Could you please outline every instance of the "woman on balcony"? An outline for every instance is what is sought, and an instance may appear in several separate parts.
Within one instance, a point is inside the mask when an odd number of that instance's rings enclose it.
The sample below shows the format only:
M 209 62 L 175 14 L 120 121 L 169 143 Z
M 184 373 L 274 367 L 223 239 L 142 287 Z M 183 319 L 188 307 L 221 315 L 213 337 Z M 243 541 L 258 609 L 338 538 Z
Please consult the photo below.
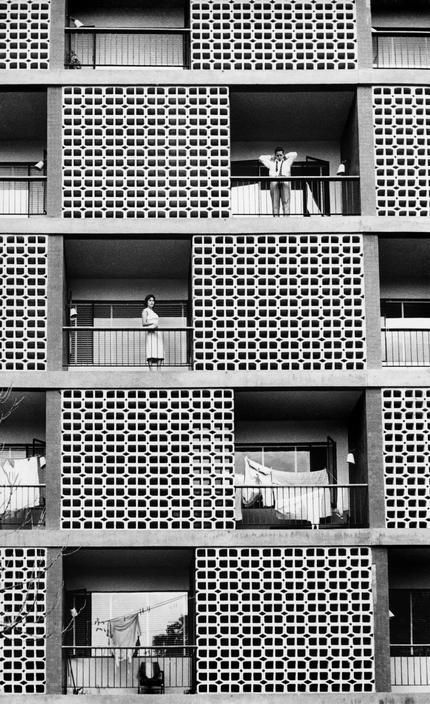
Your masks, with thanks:
M 260 155 L 259 160 L 269 171 L 269 177 L 273 179 L 277 177 L 291 177 L 291 167 L 297 156 L 297 152 L 292 152 L 286 153 L 283 148 L 277 147 L 272 155 Z M 291 183 L 287 181 L 282 181 L 270 180 L 270 191 L 272 203 L 272 211 L 274 216 L 280 216 L 280 203 L 282 203 L 283 214 L 287 216 L 290 212 L 290 205 Z
M 160 368 L 164 358 L 164 349 L 162 335 L 158 330 L 159 316 L 154 312 L 155 300 L 155 296 L 149 293 L 144 300 L 145 307 L 142 313 L 142 326 L 147 329 L 146 338 L 146 354 L 148 365 L 151 370 L 154 366 Z

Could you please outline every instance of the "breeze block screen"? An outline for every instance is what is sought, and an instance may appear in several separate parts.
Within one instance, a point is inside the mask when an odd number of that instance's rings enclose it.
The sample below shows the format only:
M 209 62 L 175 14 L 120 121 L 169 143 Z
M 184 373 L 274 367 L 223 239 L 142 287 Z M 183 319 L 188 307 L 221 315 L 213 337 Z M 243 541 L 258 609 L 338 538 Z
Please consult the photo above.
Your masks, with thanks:
M 228 390 L 75 390 L 62 392 L 62 529 L 197 529 L 234 528 L 234 490 L 233 486 L 234 440 L 233 393 Z
M 230 143 L 228 90 L 223 87 L 114 86 L 110 87 L 63 87 L 63 216 L 69 218 L 155 218 L 184 217 L 216 218 L 229 216 L 230 182 Z
M 428 124 L 428 115 L 430 111 L 430 87 L 406 86 L 380 86 L 373 88 L 374 125 L 377 203 L 377 214 L 383 216 L 430 216 L 430 134 Z
M 2 632 L 0 654 L 0 694 L 41 694 L 45 693 L 46 627 L 46 550 L 33 548 L 9 548 L 1 547 L 0 552 L 0 575 L 1 581 L 0 598 L 1 628 Z
M 383 441 L 385 480 L 386 520 L 388 528 L 430 528 L 430 388 L 393 388 L 382 391 L 383 412 Z
M 47 237 L 42 235 L 33 236 L 19 235 L 0 235 L 0 295 L 1 305 L 0 320 L 2 331 L 0 342 L 0 370 L 44 370 L 46 366 L 47 326 Z
M 193 238 L 193 296 L 195 369 L 216 370 L 303 370 L 362 369 L 366 361 L 364 295 L 363 250 L 362 235 L 245 235 L 241 236 L 203 236 Z
M 373 655 L 373 613 L 371 553 L 369 548 L 210 548 L 196 550 L 196 609 L 197 689 L 198 693 L 241 692 L 265 693 L 286 692 L 371 692 L 374 688 Z
M 35 0 L 2 0 L 0 4 L 0 70 L 9 69 L 47 69 L 49 57 L 50 5 L 50 0 L 39 1 Z
M 289 70 L 354 69 L 357 65 L 356 14 L 356 0 L 293 0 L 287 1 L 265 0 L 221 0 L 217 2 L 196 0 L 191 0 L 191 65 L 193 69 L 250 70 Z

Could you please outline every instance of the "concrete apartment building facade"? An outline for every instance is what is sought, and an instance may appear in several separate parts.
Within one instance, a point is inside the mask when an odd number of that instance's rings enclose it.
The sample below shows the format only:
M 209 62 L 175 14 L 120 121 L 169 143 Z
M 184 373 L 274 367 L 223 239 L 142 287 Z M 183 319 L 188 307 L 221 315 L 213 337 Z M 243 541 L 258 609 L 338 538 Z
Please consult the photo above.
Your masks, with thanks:
M 430 13 L 425 2 L 396 0 L 259 1 L 144 0 L 19 0 L 0 3 L 0 216 L 2 341 L 0 356 L 1 421 L 1 605 L 0 692 L 9 702 L 61 701 L 74 694 L 105 702 L 110 694 L 130 700 L 162 694 L 173 700 L 257 700 L 355 703 L 426 702 L 430 694 L 430 204 Z M 271 179 L 258 160 L 279 145 L 298 154 L 285 183 L 290 203 L 284 216 L 271 215 Z M 153 293 L 161 327 L 155 333 L 141 327 L 143 300 Z M 140 640 L 111 636 L 119 618 Z M 148 368 L 147 357 L 164 361 Z

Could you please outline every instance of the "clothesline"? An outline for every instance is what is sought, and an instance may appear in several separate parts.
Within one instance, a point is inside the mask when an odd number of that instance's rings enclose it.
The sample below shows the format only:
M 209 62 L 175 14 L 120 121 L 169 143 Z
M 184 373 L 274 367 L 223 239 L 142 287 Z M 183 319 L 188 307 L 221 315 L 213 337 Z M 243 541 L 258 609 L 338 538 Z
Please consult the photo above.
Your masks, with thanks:
M 103 620 L 96 618 L 92 623 L 97 626 L 100 625 L 107 624 L 113 621 L 117 621 L 119 619 L 127 619 L 137 615 L 151 611 L 184 598 L 182 594 L 181 596 L 173 597 L 167 600 L 158 603 L 152 606 L 147 607 L 143 607 L 143 608 L 125 615 Z

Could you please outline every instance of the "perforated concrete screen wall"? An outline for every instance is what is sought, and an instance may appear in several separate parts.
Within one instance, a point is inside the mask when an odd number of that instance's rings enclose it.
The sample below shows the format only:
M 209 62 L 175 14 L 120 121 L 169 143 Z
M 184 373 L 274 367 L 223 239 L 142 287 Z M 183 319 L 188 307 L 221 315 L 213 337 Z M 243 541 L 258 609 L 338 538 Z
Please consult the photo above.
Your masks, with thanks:
M 0 292 L 1 308 L 0 319 L 2 330 L 0 345 L 0 370 L 43 370 L 46 366 L 47 286 L 47 240 L 46 236 L 0 235 Z
M 387 528 L 430 528 L 430 429 L 429 421 L 430 415 L 430 388 L 394 388 L 383 390 L 383 441 L 385 480 L 386 516 Z
M 45 692 L 46 602 L 46 550 L 31 548 L 9 548 L 1 547 L 0 552 L 0 571 L 1 575 L 0 608 L 2 616 L 2 632 L 6 623 L 11 624 L 11 630 L 2 635 L 0 652 L 0 694 L 37 694 Z
M 234 528 L 233 466 L 234 462 L 233 393 L 228 390 L 78 390 L 62 392 L 62 527 L 68 529 L 191 529 Z
M 326 0 L 319 2 L 315 0 L 293 0 L 289 2 L 270 0 L 222 0 L 218 2 L 191 0 L 191 66 L 195 69 L 247 69 L 282 70 L 355 69 L 357 64 L 356 47 L 356 4 L 354 0 Z
M 32 0 L 4 0 L 0 5 L 0 69 L 47 69 L 49 56 L 50 4 L 50 0 L 39 2 Z
M 366 358 L 364 302 L 363 248 L 361 235 L 244 235 L 240 236 L 194 237 L 193 242 L 193 295 L 195 368 L 208 370 L 307 369 L 359 369 L 364 367 Z
M 377 204 L 378 216 L 430 216 L 430 183 L 429 179 L 430 161 L 430 135 L 428 127 L 428 116 L 430 109 L 430 87 L 404 86 L 379 86 L 373 88 L 373 95 Z
M 197 684 L 199 692 L 367 692 L 374 689 L 373 654 L 373 610 L 371 576 L 371 554 L 368 548 L 322 548 L 225 548 L 197 549 L 196 554 L 196 596 Z
M 222 87 L 128 87 L 64 87 L 63 92 L 63 216 L 69 218 L 108 218 L 185 217 L 219 218 L 229 215 L 230 158 L 229 107 L 228 90 Z

